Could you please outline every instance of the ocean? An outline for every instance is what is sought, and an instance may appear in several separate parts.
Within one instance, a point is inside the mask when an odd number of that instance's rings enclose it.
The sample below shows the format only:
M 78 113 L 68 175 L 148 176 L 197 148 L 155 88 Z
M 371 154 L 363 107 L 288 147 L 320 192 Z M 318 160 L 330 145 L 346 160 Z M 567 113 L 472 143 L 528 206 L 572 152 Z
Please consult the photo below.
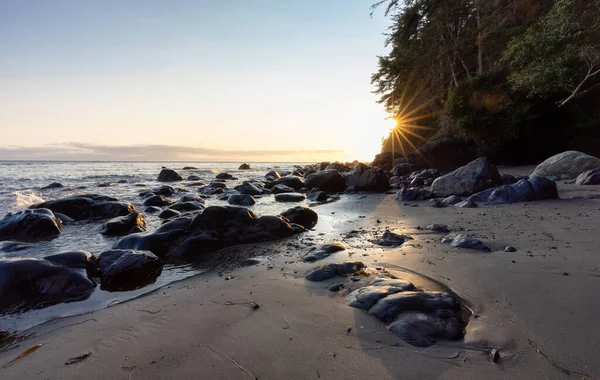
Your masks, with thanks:
M 303 163 L 249 163 L 254 170 L 238 170 L 241 163 L 153 162 L 82 162 L 28 161 L 0 161 L 0 218 L 9 212 L 24 210 L 33 204 L 77 194 L 92 193 L 114 197 L 132 203 L 140 213 L 146 208 L 139 194 L 142 190 L 164 185 L 156 180 L 162 166 L 174 169 L 184 177 L 184 181 L 167 184 L 193 193 L 197 192 L 197 187 L 186 186 L 191 183 L 200 181 L 208 184 L 219 173 L 228 172 L 238 179 L 227 181 L 227 185 L 231 188 L 249 179 L 262 179 L 269 170 L 292 171 L 295 165 L 307 165 Z M 101 290 L 98 286 L 91 297 L 83 301 L 56 305 L 44 309 L 29 311 L 21 314 L 0 316 L 0 328 L 11 330 L 22 330 L 55 318 L 84 313 L 95 310 L 136 297 L 178 280 L 201 273 L 208 269 L 185 265 L 166 265 L 156 283 L 134 291 L 112 293 Z M 99 231 L 105 221 L 66 223 L 60 236 L 50 241 L 31 244 L 25 249 L 14 252 L 0 252 L 0 258 L 33 257 L 39 258 L 56 253 L 75 250 L 85 250 L 97 255 L 111 248 L 120 238 L 102 236 Z M 257 203 L 249 209 L 258 215 L 275 215 L 293 206 L 289 204 L 275 202 L 272 196 L 257 199 Z M 157 228 L 162 223 L 157 216 L 144 214 L 149 230 Z M 213 197 L 206 199 L 206 206 L 227 204 Z M 51 189 L 42 188 L 54 182 L 60 182 L 64 187 Z M 199 180 L 187 181 L 188 176 L 198 176 Z M 178 193 L 171 198 L 176 199 L 186 193 Z M 187 166 L 198 168 L 191 170 L 182 170 Z

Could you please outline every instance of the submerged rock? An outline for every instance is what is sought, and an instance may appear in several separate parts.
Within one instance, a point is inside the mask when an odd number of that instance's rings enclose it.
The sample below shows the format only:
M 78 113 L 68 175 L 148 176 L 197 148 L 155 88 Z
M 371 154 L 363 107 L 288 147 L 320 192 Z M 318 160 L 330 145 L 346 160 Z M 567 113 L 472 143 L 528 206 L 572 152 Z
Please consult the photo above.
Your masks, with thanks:
M 243 165 L 242 163 L 238 169 L 239 170 L 252 170 L 252 168 L 249 164 L 245 163 L 243 163 Z
M 165 168 L 166 169 L 162 169 L 157 178 L 157 181 L 162 182 L 171 182 L 182 181 L 183 177 L 178 173 L 174 170 Z
M 484 243 L 477 239 L 468 236 L 463 234 L 459 234 L 454 236 L 447 236 L 442 239 L 442 243 L 447 244 L 453 247 L 460 248 L 466 248 L 470 249 L 486 251 L 490 251 L 490 248 L 485 245 Z
M 292 223 L 297 224 L 302 226 L 306 229 L 310 229 L 314 228 L 317 224 L 318 220 L 318 215 L 316 212 L 309 208 L 301 206 L 297 206 L 295 207 L 284 211 L 281 215 Z
M 96 219 L 108 219 L 129 214 L 136 211 L 134 206 L 127 202 L 122 202 L 115 198 L 93 194 L 85 194 L 83 195 L 76 195 L 68 197 L 36 204 L 30 207 L 32 209 L 46 208 L 54 212 L 63 214 L 75 220 Z
M 46 260 L 63 267 L 75 269 L 84 269 L 91 274 L 96 274 L 98 271 L 98 260 L 92 253 L 85 251 L 69 251 L 43 257 Z
M 158 216 L 161 219 L 168 219 L 181 216 L 181 214 L 179 211 L 168 208 L 159 213 Z
M 312 262 L 323 259 L 328 257 L 332 254 L 347 249 L 344 245 L 338 242 L 334 242 L 332 243 L 323 245 L 310 251 L 303 257 L 303 261 L 308 262 Z
M 233 175 L 232 175 L 228 173 L 220 173 L 215 176 L 216 179 L 231 180 L 235 178 Z
M 491 187 L 502 185 L 502 180 L 495 166 L 490 164 L 487 158 L 481 157 L 464 166 L 459 168 L 452 172 L 436 179 L 431 186 L 431 190 L 436 196 L 443 197 L 454 195 L 470 195 L 482 191 Z
M 44 240 L 49 240 L 57 237 L 62 232 L 62 221 L 54 215 L 54 213 L 47 209 L 42 208 L 33 210 L 26 210 L 14 213 L 7 213 L 4 218 L 0 220 L 0 241 L 9 240 L 23 242 L 32 242 Z
M 107 236 L 122 236 L 127 235 L 133 233 L 142 232 L 146 230 L 146 222 L 142 215 L 138 212 L 134 212 L 126 216 L 114 218 L 108 221 L 103 227 L 100 233 Z
M 48 185 L 41 188 L 43 190 L 50 189 L 63 188 L 64 186 L 64 185 L 58 182 L 53 182 Z
M 577 151 L 567 151 L 553 156 L 547 159 L 537 166 L 535 170 L 532 172 L 531 177 L 545 177 L 554 176 L 561 180 L 575 178 L 582 173 L 592 169 L 600 169 L 600 159 Z
M 163 263 L 159 258 L 149 251 L 121 250 L 116 249 L 101 253 L 98 258 L 100 271 L 101 283 L 101 289 L 109 291 L 125 291 L 137 289 L 155 282 L 162 271 Z

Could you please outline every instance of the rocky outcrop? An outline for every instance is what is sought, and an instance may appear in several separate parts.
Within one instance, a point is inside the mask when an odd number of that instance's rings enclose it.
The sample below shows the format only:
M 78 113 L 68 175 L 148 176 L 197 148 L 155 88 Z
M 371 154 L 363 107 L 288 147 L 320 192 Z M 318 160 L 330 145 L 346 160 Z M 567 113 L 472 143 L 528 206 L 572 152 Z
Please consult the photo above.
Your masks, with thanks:
M 345 188 L 345 180 L 343 176 L 336 170 L 324 170 L 311 174 L 306 177 L 304 185 L 309 190 L 316 188 L 327 193 L 332 193 L 343 192 Z
M 124 250 L 115 249 L 101 253 L 98 258 L 101 282 L 101 289 L 109 291 L 127 291 L 140 288 L 155 282 L 162 271 L 163 263 L 157 256 L 150 252 L 146 251 Z
M 162 182 L 171 182 L 182 181 L 183 177 L 178 173 L 174 170 L 165 168 L 166 169 L 162 169 L 158 176 L 157 181 Z
M 346 188 L 358 191 L 378 191 L 382 192 L 389 189 L 389 179 L 385 171 L 379 168 L 366 165 L 361 163 L 357 165 L 351 170 L 344 174 Z
M 93 194 L 86 194 L 82 195 L 77 195 L 41 203 L 31 206 L 31 209 L 47 208 L 53 212 L 63 214 L 75 220 L 98 219 L 108 219 L 129 214 L 136 211 L 134 206 L 127 202 L 122 202 L 115 198 Z
M 55 216 L 53 212 L 47 209 L 40 208 L 33 210 L 26 210 L 15 213 L 8 213 L 4 218 L 0 220 L 0 241 L 6 240 L 10 240 L 22 242 L 32 242 L 44 240 L 49 240 L 59 236 L 62 230 L 62 223 L 60 219 Z
M 142 215 L 137 212 L 135 212 L 128 215 L 121 217 L 114 218 L 110 220 L 103 226 L 101 230 L 101 234 L 107 236 L 122 236 L 134 233 L 142 232 L 146 231 L 146 222 Z
M 481 157 L 464 166 L 459 168 L 452 172 L 436 179 L 431 186 L 431 191 L 435 196 L 444 197 L 452 195 L 470 195 L 492 187 L 498 186 L 502 184 L 502 180 L 495 166 L 490 164 L 487 158 Z
M 553 156 L 547 159 L 537 166 L 535 170 L 531 173 L 531 177 L 555 177 L 559 179 L 570 179 L 575 178 L 585 171 L 593 169 L 600 169 L 600 159 L 578 151 L 567 151 Z
M 302 226 L 306 229 L 312 229 L 317 225 L 318 221 L 318 215 L 316 212 L 309 208 L 301 206 L 298 206 L 285 211 L 280 215 L 285 218 L 291 223 L 297 224 Z
M 600 169 L 593 169 L 585 172 L 584 172 L 578 176 L 575 182 L 576 185 L 600 185 Z

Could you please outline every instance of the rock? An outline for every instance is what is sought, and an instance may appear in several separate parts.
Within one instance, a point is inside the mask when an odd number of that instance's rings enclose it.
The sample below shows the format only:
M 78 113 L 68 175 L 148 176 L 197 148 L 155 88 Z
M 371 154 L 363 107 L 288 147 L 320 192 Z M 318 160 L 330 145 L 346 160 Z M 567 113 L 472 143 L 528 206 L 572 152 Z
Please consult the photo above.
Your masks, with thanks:
M 463 234 L 459 234 L 454 236 L 447 236 L 442 239 L 442 243 L 447 244 L 453 247 L 460 248 L 464 248 L 485 251 L 490 251 L 490 248 L 485 245 L 484 243 L 477 239 L 468 237 L 468 236 Z
M 244 182 L 243 184 L 239 185 L 234 188 L 236 190 L 241 194 L 245 194 L 255 196 L 255 195 L 259 195 L 263 193 L 263 189 L 250 182 Z
M 281 176 L 277 171 L 273 170 L 271 171 L 270 171 L 265 175 L 265 179 L 268 181 L 273 181 L 282 177 Z
M 317 172 L 306 177 L 304 185 L 307 189 L 311 189 L 316 188 L 327 193 L 332 193 L 343 192 L 345 188 L 345 180 L 343 176 L 336 170 L 325 170 Z
M 167 206 L 172 204 L 176 201 L 167 198 L 161 195 L 154 195 L 147 198 L 144 202 L 144 206 L 158 206 L 156 207 Z
M 0 252 L 4 252 L 9 253 L 15 252 L 27 249 L 31 247 L 31 245 L 22 243 L 21 242 L 5 241 L 0 241 Z
M 334 242 L 332 243 L 323 245 L 310 251 L 303 257 L 303 261 L 308 262 L 312 262 L 323 259 L 328 257 L 332 254 L 347 249 L 344 245 L 338 242 Z
M 219 186 L 215 183 L 211 183 L 211 184 L 199 188 L 198 191 L 202 196 L 208 196 L 213 195 L 222 194 L 225 192 L 224 188 Z
M 146 213 L 152 214 L 153 213 L 161 212 L 162 210 L 162 209 L 156 206 L 149 206 L 143 211 Z
M 411 173 L 409 177 L 409 179 L 413 180 L 416 179 L 420 180 L 424 183 L 430 182 L 439 177 L 440 177 L 440 173 L 438 169 L 423 169 L 425 170 L 416 171 Z
M 323 191 L 321 191 L 317 189 L 312 189 L 308 194 L 307 198 L 312 201 L 319 202 L 323 202 L 327 200 L 328 198 L 327 194 Z
M 176 218 L 182 215 L 181 214 L 179 211 L 168 208 L 164 210 L 157 216 L 161 219 L 165 219 Z
M 69 251 L 43 257 L 44 259 L 62 267 L 74 269 L 85 269 L 89 274 L 95 275 L 99 271 L 98 260 L 92 253 L 85 251 Z
M 26 210 L 14 213 L 7 213 L 4 218 L 0 220 L 0 241 L 9 240 L 23 242 L 34 242 L 44 240 L 50 240 L 59 236 L 62 230 L 62 221 L 55 216 L 52 211 L 43 208 L 32 210 Z
M 187 180 L 190 181 L 199 181 L 201 178 L 199 176 L 195 175 L 192 175 L 188 176 Z
M 63 302 L 76 301 L 88 298 L 95 288 L 95 283 L 85 276 L 77 271 L 54 264 L 47 260 L 27 258 L 19 259 L 0 259 L 0 314 L 9 314 L 48 306 Z
M 121 217 L 114 218 L 108 221 L 103 227 L 100 234 L 107 236 L 122 236 L 138 232 L 142 232 L 146 230 L 146 222 L 141 214 L 137 212 L 135 212 L 128 215 Z
M 575 182 L 576 185 L 600 185 L 600 169 L 592 169 L 587 171 L 580 174 L 577 178 Z
M 53 182 L 48 185 L 41 188 L 43 190 L 51 189 L 62 188 L 64 187 L 64 185 L 58 182 Z
M 250 195 L 246 194 L 234 194 L 229 196 L 227 200 L 229 204 L 243 206 L 251 206 L 255 204 L 256 202 L 254 198 Z
M 315 270 L 305 277 L 306 280 L 315 282 L 322 281 L 333 278 L 337 276 L 346 276 L 354 273 L 363 269 L 365 266 L 362 262 L 356 261 L 351 262 L 345 262 L 338 264 L 329 264 L 323 267 L 319 268 Z
M 249 164 L 245 163 L 239 166 L 238 170 L 252 170 L 252 168 Z
M 189 166 L 185 166 L 181 169 L 184 170 L 198 170 L 198 168 L 197 167 Z
M 200 202 L 201 201 L 181 201 L 180 199 L 180 201 L 170 206 L 169 209 L 175 210 L 179 212 L 193 212 L 197 211 L 202 210 L 205 208 L 203 202 L 204 204 L 204 201 Z
M 371 283 L 370 285 L 356 290 L 352 292 L 346 297 L 345 302 L 349 306 L 365 310 L 369 309 L 381 299 L 396 293 L 415 290 L 415 288 L 413 284 L 408 281 L 400 280 L 377 279 L 382 280 L 375 283 Z
M 281 193 L 275 195 L 275 200 L 279 202 L 300 202 L 306 199 L 305 195 L 300 193 Z
M 163 263 L 159 258 L 149 251 L 123 250 L 115 249 L 100 254 L 98 258 L 101 282 L 101 289 L 109 291 L 125 291 L 134 290 L 145 286 L 154 283 L 162 271 Z
M 456 207 L 463 208 L 475 208 L 479 206 L 474 202 L 470 200 L 466 200 L 455 204 L 454 206 Z
M 361 163 L 357 165 L 350 171 L 344 174 L 346 188 L 353 188 L 358 191 L 377 191 L 381 192 L 389 190 L 389 179 L 384 170 L 379 168 L 366 165 Z
M 443 233 L 447 233 L 450 231 L 447 225 L 443 224 L 431 224 L 426 227 L 427 230 L 430 230 L 436 232 Z
M 406 240 L 412 240 L 412 237 L 404 235 L 400 235 L 389 231 L 385 231 L 381 239 L 375 240 L 374 243 L 375 244 L 388 247 L 394 247 L 402 245 Z
M 438 199 L 433 198 L 429 200 L 427 204 L 428 206 L 436 208 L 440 208 L 447 207 L 447 204 L 446 204 L 442 201 Z
M 513 184 L 517 182 L 518 180 L 517 178 L 509 174 L 501 174 L 501 176 L 502 184 L 507 185 Z
M 454 195 L 450 195 L 452 196 L 447 197 L 442 200 L 442 203 L 447 206 L 454 205 L 463 201 L 462 200 L 459 196 Z
M 297 224 L 302 226 L 306 229 L 312 229 L 317 225 L 318 221 L 318 215 L 316 212 L 309 208 L 301 206 L 297 206 L 295 207 L 284 211 L 281 215 L 292 223 Z
M 171 169 L 165 169 L 167 168 L 163 169 L 162 169 L 158 176 L 157 181 L 162 182 L 169 182 L 182 181 L 183 177 L 175 171 Z
M 228 173 L 224 172 L 225 173 L 221 173 L 217 174 L 215 178 L 218 179 L 226 180 L 230 180 L 234 179 L 234 176 Z
M 575 178 L 582 173 L 592 169 L 600 169 L 600 159 L 577 151 L 567 151 L 553 156 L 547 159 L 537 166 L 535 170 L 532 172 L 530 177 L 542 177 L 555 176 L 561 180 Z
M 417 312 L 407 312 L 400 315 L 388 326 L 388 330 L 392 332 L 406 342 L 417 347 L 427 347 L 437 343 L 438 340 L 460 340 L 464 336 L 463 327 L 460 318 L 454 314 L 449 318 L 440 318 L 435 315 Z
M 449 294 L 444 292 L 422 291 L 405 291 L 392 294 L 379 300 L 369 309 L 369 313 L 375 316 L 379 319 L 386 322 L 390 322 L 403 313 L 414 311 L 414 312 L 433 313 L 439 310 L 445 310 L 456 311 L 461 307 L 456 300 Z
M 173 196 L 171 195 L 175 194 L 175 190 L 172 186 L 164 185 L 157 188 L 152 189 L 151 192 L 156 195 L 169 196 Z
M 493 363 L 497 363 L 500 359 L 500 354 L 498 350 L 494 348 L 488 352 L 488 354 L 489 360 Z
M 409 163 L 401 163 L 395 166 L 394 166 L 392 170 L 391 171 L 392 176 L 404 176 L 408 175 L 414 171 L 414 165 L 413 165 Z
M 340 283 L 341 284 L 333 284 L 328 287 L 328 290 L 332 292 L 337 292 L 341 290 L 344 286 L 344 285 Z
M 293 193 L 297 191 L 295 189 L 285 185 L 281 184 L 277 184 L 270 189 L 273 194 L 288 193 Z
M 267 187 L 272 189 L 274 187 L 279 185 L 283 185 L 291 188 L 297 191 L 304 187 L 304 179 L 299 176 L 291 175 L 286 175 L 288 176 L 281 177 L 269 183 Z
M 504 249 L 505 252 L 515 252 L 517 251 L 515 247 L 510 246 L 506 246 Z
M 110 197 L 93 194 L 86 194 L 82 195 L 77 195 L 41 203 L 31 206 L 31 209 L 47 208 L 54 212 L 63 214 L 75 220 L 96 219 L 109 219 L 119 216 L 123 216 L 136 211 L 133 205 L 127 202 L 121 202 L 114 198 Z
M 349 166 L 338 162 L 334 162 L 326 166 L 323 170 L 336 170 L 342 173 L 350 171 L 352 168 Z
M 491 204 L 500 204 L 522 202 L 526 202 L 536 200 L 554 199 L 558 198 L 558 192 L 555 182 L 542 177 L 532 177 L 528 179 L 521 179 L 516 183 L 509 185 L 504 185 L 497 187 L 488 189 L 473 195 L 467 199 L 471 201 Z
M 404 201 L 413 201 L 426 200 L 432 197 L 433 195 L 429 190 L 422 188 L 418 188 L 413 187 L 409 188 L 403 188 L 395 194 L 394 199 Z
M 464 166 L 459 168 L 452 172 L 436 179 L 431 186 L 431 190 L 436 196 L 465 195 L 470 195 L 492 187 L 498 186 L 502 184 L 501 178 L 495 166 L 490 164 L 487 158 L 481 157 Z
M 206 201 L 198 196 L 199 195 L 193 194 L 186 194 L 180 198 L 180 202 L 200 202 L 198 203 L 204 204 L 205 202 Z

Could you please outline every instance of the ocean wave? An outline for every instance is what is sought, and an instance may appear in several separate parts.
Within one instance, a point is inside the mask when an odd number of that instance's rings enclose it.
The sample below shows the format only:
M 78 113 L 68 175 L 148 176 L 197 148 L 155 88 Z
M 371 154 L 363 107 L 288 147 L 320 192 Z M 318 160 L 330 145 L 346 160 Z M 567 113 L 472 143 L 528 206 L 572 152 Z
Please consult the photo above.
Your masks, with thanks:
M 37 193 L 32 190 L 24 190 L 22 191 L 17 191 L 13 192 L 15 204 L 15 208 L 26 208 L 34 204 L 40 203 L 45 201 L 41 196 L 41 194 Z

